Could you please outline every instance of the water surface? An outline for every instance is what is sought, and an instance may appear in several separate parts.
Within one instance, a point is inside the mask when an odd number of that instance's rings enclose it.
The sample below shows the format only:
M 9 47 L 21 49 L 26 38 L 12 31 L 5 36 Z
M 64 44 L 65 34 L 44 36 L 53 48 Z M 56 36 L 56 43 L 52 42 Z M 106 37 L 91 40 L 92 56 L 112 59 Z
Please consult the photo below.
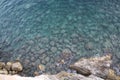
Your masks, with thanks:
M 86 57 L 95 56 L 99 56 L 110 53 L 117 56 L 118 60 L 120 57 L 120 5 L 120 1 L 116 0 L 82 0 L 1 0 L 0 3 L 0 52 L 0 61 L 20 59 L 24 65 L 26 71 L 22 72 L 25 74 L 30 75 L 36 70 L 38 70 L 39 69 L 35 68 L 38 64 L 43 64 L 47 67 L 45 72 L 55 73 L 59 72 L 62 70 L 70 71 L 68 69 L 68 65 L 81 57 L 86 56 Z M 62 57 L 64 56 L 63 52 L 69 53 L 66 57 Z M 64 64 L 60 64 L 61 59 L 62 60 L 66 61 L 65 62 Z M 32 73 L 27 74 L 28 71 Z M 41 70 L 40 73 L 42 73 Z

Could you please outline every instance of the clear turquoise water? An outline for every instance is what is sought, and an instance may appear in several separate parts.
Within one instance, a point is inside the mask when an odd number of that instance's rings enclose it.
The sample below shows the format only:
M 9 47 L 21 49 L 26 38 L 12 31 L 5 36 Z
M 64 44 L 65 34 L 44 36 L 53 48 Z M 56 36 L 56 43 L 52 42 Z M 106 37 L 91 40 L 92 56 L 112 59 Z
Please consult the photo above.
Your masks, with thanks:
M 76 60 L 82 56 L 98 56 L 106 54 L 111 53 L 118 56 L 119 59 L 120 57 L 120 24 L 120 1 L 116 0 L 1 0 L 0 3 L 0 47 L 1 53 L 0 57 L 1 56 L 7 55 L 5 57 L 1 57 L 1 61 L 7 59 L 14 60 L 19 57 L 21 61 L 29 60 L 28 64 L 32 62 L 36 64 L 36 65 L 42 63 L 49 67 L 48 68 L 45 72 L 57 73 L 54 71 L 50 71 L 55 67 L 56 71 L 57 70 L 55 66 L 55 65 L 57 61 L 56 59 L 61 59 L 60 55 L 64 49 L 69 49 L 70 52 L 71 50 L 72 60 L 70 57 L 69 61 L 70 60 L 69 64 L 75 60 Z M 58 71 L 59 73 L 60 69 L 64 71 L 64 68 L 60 67 Z M 50 64 L 53 64 L 53 68 L 49 68 Z M 42 62 L 46 58 L 47 56 L 47 58 L 46 62 Z M 67 64 L 64 65 L 67 66 Z

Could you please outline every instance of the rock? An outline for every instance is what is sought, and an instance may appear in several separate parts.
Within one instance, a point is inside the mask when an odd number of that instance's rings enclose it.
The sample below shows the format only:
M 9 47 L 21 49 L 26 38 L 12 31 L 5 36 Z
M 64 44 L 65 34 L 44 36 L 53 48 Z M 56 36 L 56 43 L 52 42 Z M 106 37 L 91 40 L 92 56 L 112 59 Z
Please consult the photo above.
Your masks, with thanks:
M 88 69 L 76 66 L 72 65 L 71 64 L 70 68 L 75 70 L 78 71 L 76 72 L 85 76 L 87 76 L 91 75 L 91 71 Z
M 0 69 L 3 69 L 5 67 L 5 63 L 4 62 L 0 62 Z
M 70 49 L 64 49 L 62 52 L 62 56 L 68 58 L 71 54 L 72 53 Z
M 21 63 L 17 61 L 13 63 L 12 66 L 12 70 L 14 71 L 18 71 L 18 72 L 23 70 L 23 67 Z
M 48 57 L 46 57 L 45 60 L 47 62 L 49 62 L 50 58 Z
M 88 77 L 82 76 L 84 75 L 70 73 L 64 72 L 60 72 L 62 73 L 58 73 L 57 75 L 51 75 L 45 74 L 33 77 L 23 77 L 16 75 L 10 76 L 12 75 L 0 75 L 0 80 L 105 80 L 103 79 L 102 79 L 96 76 L 92 75 L 91 75 Z
M 85 49 L 90 50 L 94 49 L 93 48 L 93 43 L 91 42 L 89 42 L 85 44 Z
M 3 74 L 7 75 L 8 73 L 9 72 L 5 69 L 1 70 L 0 69 L 0 74 Z
M 110 69 L 109 68 L 108 74 L 106 79 L 109 80 L 120 80 L 120 76 L 118 76 L 116 75 L 114 70 Z
M 64 71 L 62 71 L 55 76 L 58 78 L 65 77 L 69 75 L 70 74 Z
M 55 42 L 54 41 L 50 41 L 50 45 L 53 46 L 55 45 Z
M 111 55 L 107 55 L 102 57 L 98 57 L 88 58 L 89 59 L 83 58 L 79 60 L 79 61 L 69 67 L 77 71 L 77 72 L 81 72 L 79 73 L 84 75 L 90 72 L 91 74 L 102 78 L 104 79 L 111 80 L 120 80 L 120 76 L 117 76 L 114 71 L 114 70 L 111 69 L 112 60 L 111 59 Z
M 57 48 L 56 47 L 52 47 L 51 50 L 54 54 L 57 50 Z
M 7 62 L 6 64 L 6 68 L 7 70 L 11 70 L 13 62 Z
M 19 73 L 16 71 L 9 71 L 8 70 L 9 74 L 13 75 Z
M 71 50 L 69 49 L 65 49 L 61 52 L 64 54 L 71 54 Z
M 91 75 L 88 77 L 86 77 L 82 75 L 73 73 L 68 73 L 63 71 L 59 73 L 56 75 L 57 80 L 58 79 L 59 80 L 104 80 L 100 78 L 93 75 Z
M 38 66 L 39 70 L 44 71 L 45 71 L 45 66 L 41 64 Z
M 36 70 L 34 73 L 35 76 L 39 76 L 39 74 Z

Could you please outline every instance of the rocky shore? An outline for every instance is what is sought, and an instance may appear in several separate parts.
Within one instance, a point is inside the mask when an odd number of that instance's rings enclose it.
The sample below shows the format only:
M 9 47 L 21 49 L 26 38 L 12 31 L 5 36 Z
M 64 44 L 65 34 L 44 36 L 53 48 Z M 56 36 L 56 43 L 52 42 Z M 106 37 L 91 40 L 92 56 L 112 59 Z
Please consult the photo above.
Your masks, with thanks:
M 37 73 L 35 77 L 23 77 L 16 75 L 11 75 L 10 70 L 18 72 L 23 70 L 24 71 L 24 69 L 22 67 L 21 63 L 17 61 L 12 63 L 12 64 L 9 69 L 8 66 L 7 68 L 9 62 L 6 63 L 6 64 L 2 62 L 0 62 L 0 74 L 1 74 L 0 76 L 0 80 L 9 80 L 7 79 L 12 80 L 120 80 L 120 76 L 116 75 L 114 70 L 111 68 L 112 62 L 111 55 L 108 55 L 100 57 L 82 58 L 73 64 L 70 65 L 69 68 L 77 71 L 75 72 L 77 73 L 73 73 L 62 71 L 61 72 L 54 75 L 44 74 L 40 75 L 38 74 Z M 44 66 L 42 65 L 37 66 L 42 70 L 44 70 Z M 1 71 L 4 71 L 5 70 L 5 68 L 8 73 L 2 73 Z M 8 75 L 6 74 L 10 74 Z

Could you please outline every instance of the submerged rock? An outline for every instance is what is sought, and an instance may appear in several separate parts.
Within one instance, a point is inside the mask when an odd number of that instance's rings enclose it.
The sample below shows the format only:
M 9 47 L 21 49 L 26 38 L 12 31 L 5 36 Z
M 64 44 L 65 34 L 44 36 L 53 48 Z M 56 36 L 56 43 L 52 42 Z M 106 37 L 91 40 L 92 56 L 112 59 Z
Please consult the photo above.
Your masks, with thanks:
M 45 66 L 41 64 L 38 66 L 39 70 L 44 71 L 45 71 Z
M 94 49 L 93 48 L 93 43 L 91 42 L 89 42 L 85 44 L 85 49 L 90 50 Z

